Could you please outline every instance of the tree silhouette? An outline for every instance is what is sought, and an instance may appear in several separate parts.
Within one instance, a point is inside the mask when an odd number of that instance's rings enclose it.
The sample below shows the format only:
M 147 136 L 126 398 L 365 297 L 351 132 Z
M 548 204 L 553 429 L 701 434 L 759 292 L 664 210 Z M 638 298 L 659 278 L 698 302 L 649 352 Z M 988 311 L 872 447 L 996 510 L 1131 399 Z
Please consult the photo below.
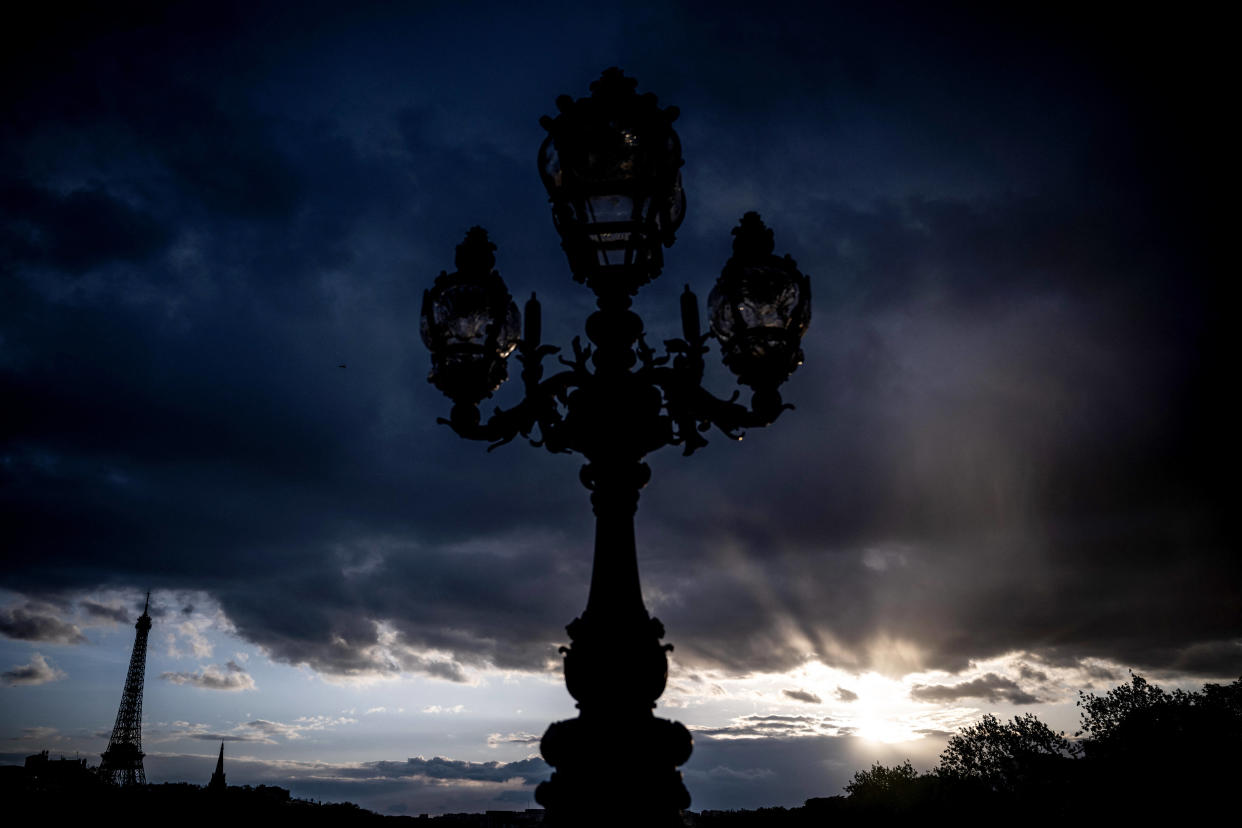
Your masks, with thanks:
M 878 809 L 894 813 L 905 813 L 920 804 L 926 795 L 924 780 L 907 759 L 903 764 L 887 767 L 877 762 L 869 769 L 856 772 L 851 781 L 845 785 L 845 789 L 854 807 L 871 810 Z
M 1005 723 L 988 713 L 977 724 L 963 729 L 950 739 L 941 757 L 937 771 L 941 776 L 970 782 L 997 793 L 1014 794 L 1065 782 L 1069 769 L 1068 763 L 1078 754 L 1077 747 L 1062 734 L 1055 732 L 1033 714 L 1028 713 Z
M 1208 684 L 1199 692 L 1167 691 L 1146 681 L 1142 676 L 1131 674 L 1131 681 L 1100 696 L 1083 692 L 1079 694 L 1082 744 L 1086 755 L 1085 781 L 1090 789 L 1110 797 L 1138 800 L 1169 814 L 1208 813 L 1228 802 L 1242 768 L 1242 678 L 1226 686 Z
M 919 777 L 908 759 L 904 763 L 889 768 L 877 762 L 868 770 L 856 772 L 851 782 L 844 787 L 848 795 L 863 797 L 886 794 L 900 789 Z
M 1113 688 L 1100 697 L 1080 690 L 1077 705 L 1080 709 L 1081 726 L 1075 737 L 1086 736 L 1084 743 L 1091 749 L 1098 749 L 1113 740 L 1124 723 L 1132 717 L 1141 715 L 1145 716 L 1176 703 L 1183 703 L 1178 697 L 1148 683 L 1144 677 L 1131 673 L 1131 683 Z M 1179 690 L 1177 694 L 1188 695 Z

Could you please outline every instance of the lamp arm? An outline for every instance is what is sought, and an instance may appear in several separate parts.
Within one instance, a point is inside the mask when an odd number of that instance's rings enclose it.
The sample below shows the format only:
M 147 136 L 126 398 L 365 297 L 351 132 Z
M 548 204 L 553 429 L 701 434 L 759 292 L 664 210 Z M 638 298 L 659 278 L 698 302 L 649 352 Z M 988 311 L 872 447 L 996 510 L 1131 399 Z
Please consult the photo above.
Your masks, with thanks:
M 652 379 L 662 390 L 669 416 L 675 424 L 674 444 L 682 445 L 686 456 L 707 445 L 707 441 L 701 434 L 714 426 L 730 439 L 741 440 L 745 429 L 766 427 L 774 422 L 784 410 L 795 408 L 790 404 L 784 404 L 777 388 L 756 390 L 753 394 L 749 407 L 737 403 L 740 392 L 735 391 L 729 399 L 720 399 L 702 386 L 702 358 L 698 348 L 669 348 L 682 351 L 671 368 L 659 368 L 652 371 Z M 685 344 L 678 340 L 666 344 L 679 346 Z
M 453 405 L 449 418 L 437 418 L 437 423 L 450 426 L 458 436 L 466 439 L 490 442 L 489 451 L 514 439 L 519 434 L 526 434 L 529 430 L 528 422 L 532 419 L 528 402 L 524 400 L 513 408 L 505 410 L 498 408 L 486 422 L 482 422 L 478 403 L 458 402 Z
M 784 410 L 793 409 L 794 405 L 784 403 L 777 388 L 756 390 L 753 394 L 749 408 L 736 403 L 739 392 L 735 392 L 729 400 L 722 400 L 700 387 L 695 398 L 695 412 L 701 431 L 713 424 L 731 439 L 740 440 L 744 434 L 743 429 L 765 427 L 772 424 Z
M 542 368 L 538 365 L 542 358 L 559 350 L 552 346 L 543 346 L 529 354 L 520 352 L 518 358 L 524 365 L 522 376 L 526 386 L 526 397 L 514 407 L 507 409 L 496 408 L 486 422 L 482 422 L 478 403 L 458 402 L 453 405 L 449 418 L 438 418 L 437 423 L 450 426 L 461 438 L 490 442 L 489 451 L 514 440 L 519 435 L 529 438 L 532 446 L 545 447 L 556 453 L 570 451 L 557 436 L 563 420 L 560 410 L 565 401 L 569 389 L 579 384 L 578 374 L 575 370 L 562 371 L 545 380 L 541 380 Z M 529 437 L 537 425 L 539 429 L 540 440 Z

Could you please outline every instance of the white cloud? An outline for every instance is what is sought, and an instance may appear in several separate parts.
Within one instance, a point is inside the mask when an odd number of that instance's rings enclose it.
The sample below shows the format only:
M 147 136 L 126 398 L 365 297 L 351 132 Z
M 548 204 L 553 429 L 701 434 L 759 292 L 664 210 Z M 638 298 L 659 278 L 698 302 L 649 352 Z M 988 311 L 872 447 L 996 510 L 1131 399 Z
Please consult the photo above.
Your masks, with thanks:
M 230 691 L 254 690 L 256 686 L 252 677 L 234 661 L 229 661 L 223 667 L 216 665 L 209 665 L 194 672 L 165 672 L 160 675 L 161 679 L 180 685 L 187 684 L 204 689 Z
M 497 733 L 492 733 L 487 736 L 487 746 L 494 749 L 505 744 L 536 745 L 540 744 L 541 736 L 528 732 L 520 731 L 505 734 Z
M 288 740 L 300 739 L 306 732 L 326 730 L 349 724 L 356 724 L 358 719 L 344 716 L 336 717 L 319 715 L 298 717 L 290 723 L 260 719 L 251 721 L 239 727 L 254 731 L 266 737 L 278 736 Z
M 32 655 L 30 662 L 24 665 L 16 665 L 11 669 L 0 674 L 0 681 L 6 686 L 38 685 L 61 680 L 65 678 L 67 674 L 48 662 L 42 654 L 37 652 Z
M 57 728 L 48 726 L 33 726 L 23 728 L 18 736 L 14 737 L 9 737 L 14 741 L 36 741 L 43 742 L 56 739 L 59 732 Z

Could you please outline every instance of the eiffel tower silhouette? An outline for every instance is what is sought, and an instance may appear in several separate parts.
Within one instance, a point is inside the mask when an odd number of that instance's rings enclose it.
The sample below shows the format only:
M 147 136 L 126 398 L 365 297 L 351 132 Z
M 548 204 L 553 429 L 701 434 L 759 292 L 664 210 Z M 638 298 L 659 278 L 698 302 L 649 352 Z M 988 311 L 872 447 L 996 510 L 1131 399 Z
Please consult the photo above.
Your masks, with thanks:
M 146 785 L 141 739 L 142 702 L 148 634 L 152 624 L 148 611 L 150 594 L 148 590 L 143 613 L 138 619 L 135 628 L 137 632 L 120 705 L 108 747 L 102 755 L 102 761 L 98 772 L 102 778 L 116 785 Z

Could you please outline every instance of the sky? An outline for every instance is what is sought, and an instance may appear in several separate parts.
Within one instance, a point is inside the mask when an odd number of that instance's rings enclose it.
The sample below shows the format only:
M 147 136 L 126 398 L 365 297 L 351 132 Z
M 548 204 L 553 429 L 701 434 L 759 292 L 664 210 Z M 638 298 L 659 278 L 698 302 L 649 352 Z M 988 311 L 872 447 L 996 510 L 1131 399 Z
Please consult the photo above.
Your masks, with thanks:
M 1054 4 L 768 3 L 359 3 L 49 3 L 4 30 L 0 61 L 0 762 L 18 763 L 37 750 L 98 761 L 115 717 L 145 591 L 153 604 L 142 727 L 148 780 L 208 782 L 222 740 L 230 784 L 279 784 L 301 796 L 409 814 L 533 807 L 533 786 L 548 775 L 537 742 L 548 722 L 574 715 L 556 651 L 587 598 L 593 525 L 579 461 L 515 442 L 490 453 L 435 423 L 450 405 L 426 380 L 430 360 L 417 334 L 421 296 L 472 225 L 486 226 L 513 296 L 540 295 L 546 342 L 568 346 L 594 303 L 566 267 L 534 161 L 557 95 L 583 96 L 603 69 L 616 65 L 680 113 L 688 212 L 660 277 L 635 298 L 652 343 L 679 335 L 677 295 L 687 283 L 705 301 L 742 213 L 756 209 L 813 284 L 804 364 L 782 390 L 796 409 L 736 444 L 716 431 L 696 455 L 654 453 L 636 524 L 645 599 L 676 647 L 658 713 L 691 727 L 696 749 L 683 771 L 696 808 L 755 808 L 832 795 L 873 761 L 933 765 L 949 734 L 987 714 L 1032 713 L 1072 734 L 1078 690 L 1105 691 L 1133 671 L 1169 688 L 1242 676 L 1242 569 L 1230 502 L 1238 464 L 1237 409 L 1223 389 L 1235 371 L 1221 261 L 1238 162 L 1225 127 L 1227 28 L 1187 10 L 1133 17 Z M 737 386 L 712 352 L 705 383 L 724 398 Z M 487 405 L 515 405 L 521 388 L 504 386 Z

